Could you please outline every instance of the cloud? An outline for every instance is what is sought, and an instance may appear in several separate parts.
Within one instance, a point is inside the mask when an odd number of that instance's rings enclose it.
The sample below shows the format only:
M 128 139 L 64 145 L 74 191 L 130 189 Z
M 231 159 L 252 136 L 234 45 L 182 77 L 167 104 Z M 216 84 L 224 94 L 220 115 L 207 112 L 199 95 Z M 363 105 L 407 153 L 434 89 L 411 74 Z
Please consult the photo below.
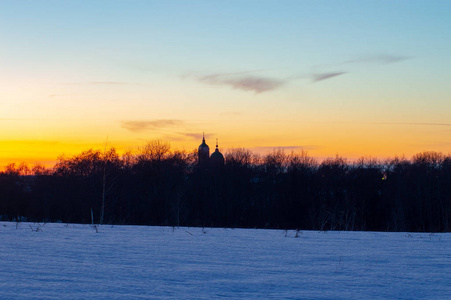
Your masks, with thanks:
M 317 145 L 301 145 L 297 146 L 278 146 L 274 147 L 268 146 L 252 147 L 253 150 L 260 153 L 265 153 L 270 152 L 274 150 L 294 151 L 297 150 L 315 150 L 321 148 L 321 146 Z
M 320 73 L 314 74 L 313 73 L 312 78 L 314 82 L 321 81 L 333 78 L 347 73 L 348 72 L 328 72 L 324 73 Z
M 87 85 L 85 84 L 92 85 L 119 85 L 142 85 L 139 83 L 126 82 L 112 81 L 93 81 L 89 82 L 66 82 L 62 84 L 71 85 Z
M 232 87 L 234 89 L 245 91 L 252 91 L 257 94 L 270 91 L 275 90 L 279 88 L 284 85 L 288 81 L 266 77 L 250 75 L 244 75 L 255 71 L 249 71 L 251 72 L 246 72 L 223 74 L 212 74 L 200 77 L 196 77 L 200 82 L 212 85 L 219 85 Z
M 72 95 L 74 94 L 72 94 L 51 94 L 47 96 L 50 98 L 64 97 Z
M 202 140 L 202 133 L 196 132 L 190 132 L 186 133 L 177 133 L 180 135 L 184 136 L 185 138 L 189 138 L 195 140 Z M 211 137 L 216 135 L 217 134 L 213 132 L 209 132 L 207 133 L 209 134 L 205 133 L 205 138 L 208 139 Z
M 182 75 L 182 78 L 193 78 L 205 84 L 220 86 L 227 86 L 231 88 L 248 92 L 254 92 L 257 94 L 275 90 L 280 88 L 289 82 L 301 79 L 310 79 L 314 82 L 322 81 L 334 78 L 342 75 L 348 73 L 348 71 L 337 71 L 332 69 L 343 68 L 343 65 L 352 70 L 352 65 L 369 63 L 374 64 L 390 64 L 409 59 L 410 57 L 402 55 L 384 54 L 378 54 L 376 55 L 363 57 L 340 62 L 331 64 L 319 65 L 312 67 L 315 71 L 310 74 L 293 75 L 280 79 L 255 75 L 256 73 L 270 71 L 267 69 L 263 69 L 239 72 L 231 73 L 214 73 L 202 76 L 191 74 Z
M 373 124 L 391 125 L 406 125 L 425 126 L 445 126 L 450 127 L 451 125 L 451 123 L 430 123 L 412 122 L 411 123 L 405 122 L 406 123 L 400 122 L 377 122 Z
M 180 120 L 160 119 L 158 120 L 136 121 L 121 121 L 121 127 L 130 131 L 135 132 L 141 132 L 150 130 L 154 130 L 163 129 L 169 127 L 178 127 L 184 125 L 185 121 Z
M 253 91 L 256 93 L 260 93 L 268 91 L 274 90 L 282 86 L 284 83 L 283 81 L 269 78 L 257 77 L 244 77 L 246 78 L 232 79 L 223 82 L 229 85 L 236 89 L 247 91 Z
M 96 85 L 137 85 L 136 83 L 124 82 L 108 81 L 104 82 L 100 81 L 99 82 L 95 81 L 93 82 L 89 82 L 89 84 Z
M 231 112 L 226 112 L 220 113 L 220 116 L 223 117 L 236 117 L 242 115 L 242 113 L 241 112 L 229 111 Z
M 438 143 L 433 143 L 417 144 L 413 144 L 409 145 L 412 146 L 419 147 L 417 146 L 423 147 L 434 148 L 434 149 L 438 147 L 446 147 L 451 146 L 451 142 L 436 142 Z
M 3 140 L 2 143 L 7 144 L 26 145 L 26 146 L 35 147 L 39 145 L 53 146 L 56 145 L 62 144 L 62 142 L 61 141 L 45 140 Z
M 319 65 L 312 67 L 315 69 L 325 70 L 323 69 L 341 68 L 341 66 L 348 66 L 350 69 L 352 65 L 367 64 L 367 63 L 374 64 L 384 65 L 385 64 L 390 64 L 402 61 L 411 58 L 407 56 L 386 54 L 379 54 L 377 55 L 364 57 L 345 61 L 333 64 Z M 319 72 L 315 72 L 308 77 L 311 77 L 313 82 L 315 82 L 329 79 L 348 73 L 344 71 L 323 71 Z
M 202 133 L 197 132 L 195 133 L 182 133 L 180 132 L 176 134 L 183 136 L 183 140 L 185 140 L 187 138 L 195 140 L 202 140 Z
M 381 125 L 393 125 L 412 126 L 438 126 L 451 127 L 451 123 L 442 123 L 422 122 L 321 122 L 319 123 L 332 124 L 360 124 Z
M 342 63 L 341 64 L 347 64 L 366 63 L 387 64 L 394 63 L 408 59 L 411 57 L 399 55 L 384 54 L 380 54 L 378 55 L 365 57 L 358 59 L 349 60 Z
M 162 136 L 163 139 L 173 141 L 183 141 L 190 140 L 197 141 L 200 143 L 202 140 L 202 133 L 196 132 L 185 132 L 187 133 L 181 132 L 175 132 L 177 133 L 173 133 L 167 134 Z M 211 142 L 209 137 L 214 136 L 215 136 L 215 134 L 210 132 L 206 135 L 207 145 L 210 141 Z

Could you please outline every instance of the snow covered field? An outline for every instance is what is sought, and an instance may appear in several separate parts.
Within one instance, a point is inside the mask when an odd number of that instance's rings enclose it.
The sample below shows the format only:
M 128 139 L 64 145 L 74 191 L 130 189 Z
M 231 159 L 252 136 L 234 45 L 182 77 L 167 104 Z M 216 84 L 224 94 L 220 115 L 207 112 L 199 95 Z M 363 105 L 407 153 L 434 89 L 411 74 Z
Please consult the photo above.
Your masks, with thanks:
M 38 224 L 21 222 L 16 230 L 16 223 L 0 222 L 0 299 L 209 299 L 213 298 L 306 299 L 451 299 L 451 234 L 356 232 L 324 232 L 304 231 L 295 239 L 295 232 L 278 230 L 215 229 L 132 226 L 100 226 L 98 234 L 90 225 L 66 224 L 46 224 L 39 232 L 31 231 L 30 224 L 35 230 Z

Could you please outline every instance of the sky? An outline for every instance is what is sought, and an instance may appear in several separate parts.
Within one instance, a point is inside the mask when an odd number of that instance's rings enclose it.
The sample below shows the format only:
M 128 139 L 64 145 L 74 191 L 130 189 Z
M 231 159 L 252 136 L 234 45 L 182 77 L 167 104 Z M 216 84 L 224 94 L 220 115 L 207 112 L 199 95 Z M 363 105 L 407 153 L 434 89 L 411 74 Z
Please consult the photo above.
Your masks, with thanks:
M 60 155 L 73 155 L 91 148 L 115 147 L 120 153 L 135 149 L 154 139 L 168 141 L 174 149 L 191 151 L 199 146 L 204 131 L 207 143 L 213 149 L 217 137 L 222 152 L 240 146 L 262 154 L 282 147 L 286 152 L 305 150 L 313 157 L 323 158 L 338 155 L 353 159 L 363 156 L 382 158 L 404 155 L 408 157 L 423 151 L 451 152 L 451 9 L 451 1 L 251 1 L 46 1 L 0 1 L 0 167 L 12 162 L 53 164 Z

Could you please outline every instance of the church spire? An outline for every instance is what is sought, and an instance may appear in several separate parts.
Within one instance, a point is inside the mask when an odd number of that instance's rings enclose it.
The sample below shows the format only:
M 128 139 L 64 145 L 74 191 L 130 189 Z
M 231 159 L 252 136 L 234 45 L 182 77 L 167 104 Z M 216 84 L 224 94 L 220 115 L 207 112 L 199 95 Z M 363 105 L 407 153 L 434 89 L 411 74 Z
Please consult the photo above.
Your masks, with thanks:
M 205 141 L 205 133 L 203 132 L 202 144 L 199 146 L 198 151 L 198 161 L 200 165 L 206 165 L 209 159 L 210 154 L 210 150 L 208 146 Z
M 220 168 L 224 166 L 224 156 L 219 152 L 218 145 L 218 140 L 216 137 L 216 148 L 214 152 L 211 156 L 210 159 L 210 164 L 216 168 Z

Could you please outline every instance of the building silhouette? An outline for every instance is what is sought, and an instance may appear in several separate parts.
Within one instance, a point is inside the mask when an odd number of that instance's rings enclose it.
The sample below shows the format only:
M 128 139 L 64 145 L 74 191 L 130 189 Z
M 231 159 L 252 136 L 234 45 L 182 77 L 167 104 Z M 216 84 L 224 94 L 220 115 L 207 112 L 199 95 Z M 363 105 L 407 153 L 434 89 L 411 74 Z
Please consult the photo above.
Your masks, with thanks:
M 220 167 L 224 166 L 224 162 L 225 162 L 223 154 L 219 151 L 218 145 L 218 141 L 216 139 L 216 146 L 215 150 L 210 157 L 210 149 L 205 140 L 205 136 L 203 133 L 203 137 L 202 142 L 198 149 L 198 164 L 201 166 L 206 166 L 210 165 L 214 167 Z
M 204 133 L 203 135 L 202 144 L 199 146 L 198 151 L 198 164 L 202 166 L 206 166 L 208 163 L 210 150 L 208 145 L 206 143 Z
M 217 167 L 217 168 L 225 166 L 224 165 L 224 161 L 225 163 L 224 157 L 218 148 L 218 140 L 216 140 L 216 146 L 215 150 L 212 154 L 210 158 L 210 163 L 213 167 Z

